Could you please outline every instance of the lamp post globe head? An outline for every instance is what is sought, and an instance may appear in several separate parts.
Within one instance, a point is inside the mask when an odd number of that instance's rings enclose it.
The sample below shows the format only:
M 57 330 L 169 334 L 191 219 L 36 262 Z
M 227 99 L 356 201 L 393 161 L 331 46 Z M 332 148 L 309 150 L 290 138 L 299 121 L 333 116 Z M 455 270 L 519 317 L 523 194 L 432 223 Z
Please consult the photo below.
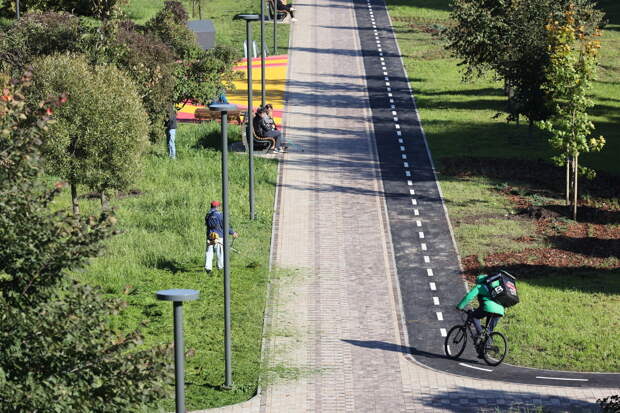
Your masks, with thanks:
M 226 112 L 231 111 L 237 110 L 237 106 L 233 104 L 213 103 L 208 105 L 209 109 L 212 111 Z
M 241 13 L 243 14 L 238 14 L 233 17 L 233 20 L 239 20 L 252 21 L 256 21 L 260 20 L 260 15 L 256 14 L 249 14 Z

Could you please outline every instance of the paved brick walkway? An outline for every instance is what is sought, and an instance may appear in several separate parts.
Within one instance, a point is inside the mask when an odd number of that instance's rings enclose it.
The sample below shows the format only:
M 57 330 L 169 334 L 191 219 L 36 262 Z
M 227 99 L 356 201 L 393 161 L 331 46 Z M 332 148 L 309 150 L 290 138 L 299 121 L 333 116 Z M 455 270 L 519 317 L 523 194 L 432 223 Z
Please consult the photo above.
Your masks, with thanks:
M 381 184 L 379 177 L 353 8 L 351 2 L 335 0 L 306 0 L 295 3 L 300 22 L 293 24 L 286 121 L 288 138 L 305 147 L 305 152 L 294 151 L 286 155 L 280 185 L 274 256 L 274 266 L 295 270 L 295 275 L 276 279 L 271 309 L 270 333 L 266 342 L 266 354 L 270 367 L 284 377 L 265 385 L 261 395 L 246 403 L 218 410 L 225 412 L 430 412 L 499 411 L 524 411 L 543 404 L 549 411 L 597 411 L 593 400 L 610 394 L 613 390 L 518 385 L 458 377 L 421 367 L 404 354 L 405 336 L 401 327 L 399 298 Z

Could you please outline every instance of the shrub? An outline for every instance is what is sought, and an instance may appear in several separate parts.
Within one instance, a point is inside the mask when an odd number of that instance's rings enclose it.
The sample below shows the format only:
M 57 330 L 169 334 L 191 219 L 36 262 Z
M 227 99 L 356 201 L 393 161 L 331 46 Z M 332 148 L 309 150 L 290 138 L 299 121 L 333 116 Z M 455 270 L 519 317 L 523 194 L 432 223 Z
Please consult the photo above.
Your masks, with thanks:
M 114 54 L 109 56 L 109 61 L 116 63 L 118 67 L 123 69 L 134 81 L 148 115 L 150 123 L 150 130 L 149 134 L 151 142 L 156 142 L 165 136 L 164 124 L 167 114 L 167 108 L 173 101 L 173 95 L 175 83 L 174 70 L 175 65 L 173 51 L 157 37 L 149 33 L 141 33 L 132 22 L 123 22 L 118 25 L 114 41 Z
M 70 12 L 76 15 L 95 17 L 101 19 L 106 19 L 112 17 L 118 10 L 119 0 L 29 0 L 20 2 L 20 10 L 22 13 L 28 11 L 52 11 L 59 12 L 61 11 Z M 16 1 L 5 1 L 0 9 L 0 15 L 7 17 L 12 17 L 16 15 L 15 5 Z
M 48 104 L 33 107 L 27 104 L 20 88 L 31 80 L 25 75 L 20 83 L 0 84 L 0 226 L 0 306 L 0 412 L 107 412 L 134 411 L 165 397 L 171 369 L 166 367 L 165 348 L 135 350 L 141 339 L 139 332 L 119 333 L 110 328 L 110 317 L 121 308 L 119 303 L 105 300 L 95 290 L 67 279 L 65 271 L 81 267 L 88 258 L 98 254 L 101 241 L 112 235 L 113 217 L 104 213 L 97 217 L 77 217 L 62 211 L 52 211 L 47 207 L 63 186 L 58 183 L 52 190 L 44 187 L 40 178 L 40 147 L 47 128 L 47 116 L 54 108 Z
M 6 32 L 0 34 L 0 70 L 16 74 L 21 73 L 38 56 L 62 52 L 76 52 L 81 50 L 80 40 L 83 33 L 83 29 L 78 18 L 70 14 L 65 13 L 48 12 L 44 13 L 29 13 L 23 16 L 18 22 L 14 22 Z
M 165 44 L 172 48 L 177 58 L 182 59 L 188 58 L 199 48 L 194 33 L 187 27 L 188 15 L 181 3 L 174 1 L 166 1 L 163 8 L 151 19 L 146 23 L 145 28 L 148 33 L 155 35 L 161 39 Z
M 125 189 L 140 171 L 140 157 L 147 141 L 148 127 L 147 116 L 142 106 L 140 98 L 132 81 L 113 65 L 91 66 L 83 55 L 53 55 L 34 62 L 35 84 L 33 96 L 44 97 L 66 93 L 69 101 L 55 111 L 53 123 L 46 134 L 44 149 L 50 172 L 67 180 L 71 184 L 74 212 L 78 213 L 76 185 L 82 184 L 103 194 L 108 189 Z

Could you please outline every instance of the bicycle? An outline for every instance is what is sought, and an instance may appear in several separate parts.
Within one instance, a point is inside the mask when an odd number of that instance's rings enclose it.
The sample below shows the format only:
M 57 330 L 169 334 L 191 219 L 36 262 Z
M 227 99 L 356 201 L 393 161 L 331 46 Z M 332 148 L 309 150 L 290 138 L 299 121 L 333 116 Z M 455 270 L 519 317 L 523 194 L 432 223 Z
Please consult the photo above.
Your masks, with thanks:
M 468 333 L 472 340 L 476 350 L 482 357 L 488 365 L 495 366 L 500 365 L 508 353 L 508 343 L 506 338 L 501 332 L 489 332 L 488 327 L 488 323 L 484 327 L 479 337 L 473 324 L 472 310 L 462 312 L 467 316 L 462 325 L 453 326 L 449 331 L 445 339 L 444 346 L 445 354 L 452 359 L 457 359 L 463 352 L 466 346 Z

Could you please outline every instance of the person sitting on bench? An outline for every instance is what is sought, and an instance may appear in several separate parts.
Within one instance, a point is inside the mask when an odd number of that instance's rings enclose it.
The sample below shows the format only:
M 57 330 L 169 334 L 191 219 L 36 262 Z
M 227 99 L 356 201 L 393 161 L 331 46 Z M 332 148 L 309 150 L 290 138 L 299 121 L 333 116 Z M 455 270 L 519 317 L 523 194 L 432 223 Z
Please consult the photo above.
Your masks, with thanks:
M 254 130 L 257 136 L 265 138 L 275 138 L 275 144 L 274 153 L 286 152 L 287 147 L 285 142 L 283 140 L 282 133 L 276 129 L 274 122 L 268 115 L 264 108 L 258 107 L 253 122 Z
M 289 13 L 291 17 L 291 22 L 296 22 L 297 20 L 294 16 L 294 14 L 295 8 L 290 5 L 286 4 L 287 0 L 276 0 L 277 8 L 278 11 L 285 11 Z

